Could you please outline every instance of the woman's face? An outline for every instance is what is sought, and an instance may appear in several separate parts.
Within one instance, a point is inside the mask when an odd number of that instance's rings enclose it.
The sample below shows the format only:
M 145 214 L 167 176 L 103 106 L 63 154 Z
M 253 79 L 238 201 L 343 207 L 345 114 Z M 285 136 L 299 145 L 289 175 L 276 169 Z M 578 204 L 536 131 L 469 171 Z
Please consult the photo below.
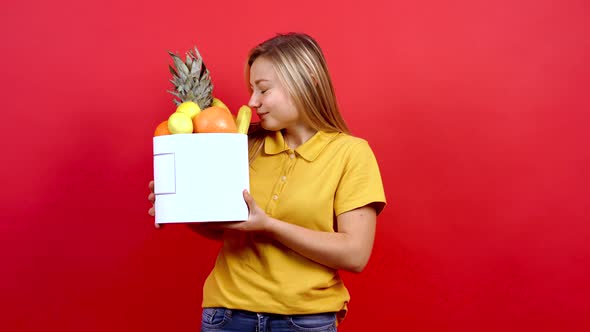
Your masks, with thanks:
M 255 109 L 260 119 L 262 128 L 274 131 L 285 129 L 295 128 L 301 124 L 299 113 L 295 107 L 293 101 L 288 92 L 281 83 L 271 61 L 263 57 L 259 57 L 252 64 L 250 70 L 250 84 L 253 91 L 248 104 L 251 108 Z

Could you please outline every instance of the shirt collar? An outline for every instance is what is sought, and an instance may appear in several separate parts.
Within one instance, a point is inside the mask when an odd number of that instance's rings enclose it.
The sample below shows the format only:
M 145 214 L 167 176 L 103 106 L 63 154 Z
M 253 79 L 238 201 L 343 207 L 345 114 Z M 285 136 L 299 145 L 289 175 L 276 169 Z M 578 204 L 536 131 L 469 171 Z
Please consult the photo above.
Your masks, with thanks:
M 319 131 L 310 138 L 310 139 L 295 149 L 295 152 L 307 161 L 314 161 L 328 144 L 330 142 L 340 133 L 336 132 L 329 132 Z M 264 150 L 266 154 L 274 155 L 289 150 L 286 144 L 283 135 L 279 130 L 266 136 L 265 141 Z

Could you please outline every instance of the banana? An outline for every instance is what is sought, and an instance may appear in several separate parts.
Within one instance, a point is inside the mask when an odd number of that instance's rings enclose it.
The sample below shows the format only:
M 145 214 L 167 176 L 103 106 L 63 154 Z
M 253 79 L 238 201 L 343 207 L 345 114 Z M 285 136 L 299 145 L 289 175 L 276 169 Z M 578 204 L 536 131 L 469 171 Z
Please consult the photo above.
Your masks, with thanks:
M 252 112 L 251 108 L 246 105 L 244 105 L 239 108 L 238 113 L 236 119 L 236 125 L 239 133 L 243 134 L 247 134 L 248 132 L 248 127 L 249 129 L 252 113 Z
M 214 97 L 212 101 L 211 107 L 212 106 L 214 106 L 224 108 L 228 110 L 229 112 L 229 108 L 219 99 L 215 97 Z

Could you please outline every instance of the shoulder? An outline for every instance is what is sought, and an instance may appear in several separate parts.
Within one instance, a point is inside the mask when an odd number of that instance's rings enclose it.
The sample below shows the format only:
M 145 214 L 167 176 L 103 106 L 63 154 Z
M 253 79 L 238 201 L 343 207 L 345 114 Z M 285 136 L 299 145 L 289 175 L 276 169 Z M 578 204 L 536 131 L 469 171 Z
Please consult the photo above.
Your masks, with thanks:
M 352 155 L 360 153 L 372 152 L 372 150 L 369 143 L 366 139 L 348 134 L 344 133 L 337 133 L 334 137 L 331 143 L 334 148 L 338 148 L 342 151 Z
M 295 150 L 302 158 L 309 162 L 313 162 L 320 159 L 322 161 L 314 164 L 324 164 L 330 166 L 334 166 L 336 161 L 341 163 L 347 160 L 365 156 L 372 152 L 366 140 L 347 134 L 336 132 L 326 132 L 320 131 L 307 141 Z
M 352 144 L 367 143 L 367 140 L 363 139 L 363 138 L 344 133 L 337 133 L 336 137 L 335 135 L 335 140 L 347 144 Z
M 372 148 L 366 139 L 348 134 L 342 133 L 333 133 L 329 142 L 324 150 L 325 152 L 325 159 L 329 159 L 329 165 L 336 165 L 340 164 L 345 167 L 355 165 L 360 165 L 373 162 L 376 158 Z

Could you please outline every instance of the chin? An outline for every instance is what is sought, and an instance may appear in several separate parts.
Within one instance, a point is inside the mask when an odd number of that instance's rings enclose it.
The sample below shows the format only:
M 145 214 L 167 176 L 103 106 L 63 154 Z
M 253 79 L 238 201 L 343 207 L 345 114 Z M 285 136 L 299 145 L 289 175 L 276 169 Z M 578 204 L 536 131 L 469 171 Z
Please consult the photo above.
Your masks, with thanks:
M 268 121 L 263 120 L 260 125 L 261 125 L 262 128 L 269 131 L 277 131 L 283 129 L 283 128 L 279 126 L 275 123 Z

